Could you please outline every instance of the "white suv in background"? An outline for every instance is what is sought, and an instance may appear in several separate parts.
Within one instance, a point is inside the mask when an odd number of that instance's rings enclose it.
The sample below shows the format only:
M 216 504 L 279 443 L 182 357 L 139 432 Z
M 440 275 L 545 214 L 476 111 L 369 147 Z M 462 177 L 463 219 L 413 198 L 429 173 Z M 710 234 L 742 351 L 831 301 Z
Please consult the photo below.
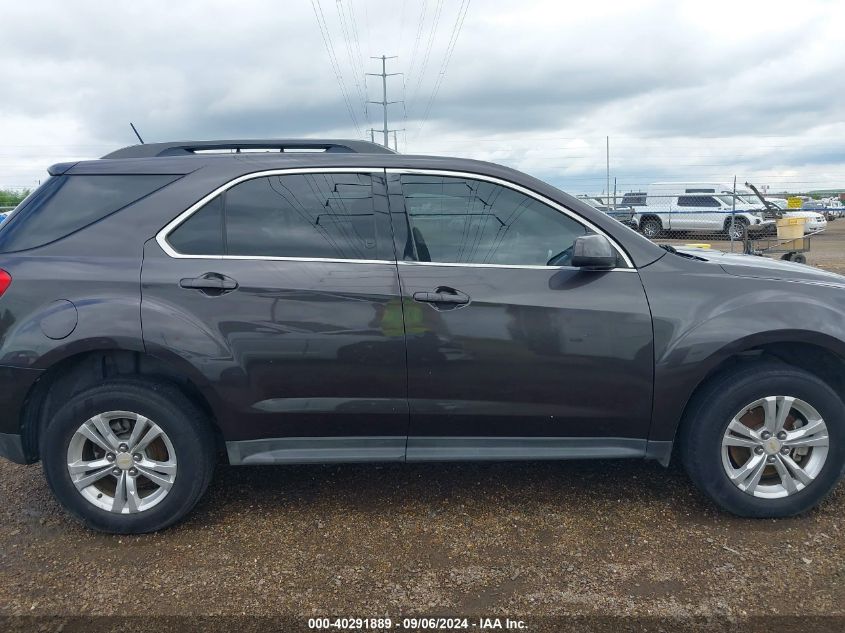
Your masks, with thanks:
M 809 209 L 788 209 L 787 200 L 780 198 L 771 198 L 767 197 L 766 201 L 772 203 L 782 211 L 782 217 L 787 218 L 805 218 L 804 233 L 806 234 L 824 230 L 827 226 L 828 221 L 823 212 Z
M 645 206 L 637 207 L 636 223 L 645 237 L 655 238 L 665 231 L 685 231 L 711 233 L 726 233 L 729 239 L 736 240 L 743 239 L 747 232 L 774 231 L 774 221 L 764 219 L 761 204 L 751 204 L 738 195 L 736 199 L 728 186 L 717 183 L 654 183 L 648 187 Z

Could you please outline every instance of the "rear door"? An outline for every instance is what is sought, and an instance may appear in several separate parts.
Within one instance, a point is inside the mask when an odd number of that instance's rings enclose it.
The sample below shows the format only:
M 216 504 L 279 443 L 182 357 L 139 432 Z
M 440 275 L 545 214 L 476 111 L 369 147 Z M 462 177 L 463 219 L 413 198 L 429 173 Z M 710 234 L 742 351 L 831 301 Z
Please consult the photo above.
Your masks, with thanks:
M 641 455 L 645 449 L 651 410 L 653 354 L 651 317 L 639 275 L 621 255 L 616 271 L 583 271 L 569 265 L 574 238 L 597 229 L 561 209 L 503 181 L 472 174 L 440 174 L 419 170 L 388 174 L 407 338 L 410 421 L 407 460 Z
M 682 230 L 709 231 L 718 231 L 722 229 L 725 216 L 720 202 L 713 196 L 700 193 L 691 193 L 691 194 L 679 196 L 677 200 L 677 212 L 673 218 L 672 228 Z
M 147 350 L 192 373 L 200 387 L 210 392 L 232 463 L 267 463 L 320 461 L 403 460 L 408 419 L 404 336 L 398 280 L 387 207 L 383 171 L 284 170 L 242 178 L 207 196 L 146 245 L 142 276 L 142 320 Z

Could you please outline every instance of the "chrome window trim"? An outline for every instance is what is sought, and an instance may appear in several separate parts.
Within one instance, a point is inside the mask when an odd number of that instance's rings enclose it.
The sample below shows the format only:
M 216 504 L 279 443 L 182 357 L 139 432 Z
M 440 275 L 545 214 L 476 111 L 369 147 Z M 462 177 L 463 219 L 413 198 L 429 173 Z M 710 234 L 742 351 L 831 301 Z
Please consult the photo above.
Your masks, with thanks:
M 439 266 L 456 267 L 555 270 L 577 269 L 566 266 L 485 264 L 454 262 L 418 262 L 408 261 L 267 256 L 211 255 L 181 254 L 167 242 L 167 236 L 213 198 L 238 184 L 252 179 L 270 176 L 329 173 L 348 173 L 371 174 L 377 173 L 398 174 L 417 174 L 476 179 L 500 185 L 537 200 L 586 226 L 596 233 L 605 236 L 629 267 L 611 269 L 605 272 L 636 272 L 636 268 L 627 253 L 614 238 L 582 216 L 544 196 L 510 181 L 473 172 L 417 168 L 356 167 L 352 168 L 334 167 L 299 167 L 267 170 L 245 174 L 221 185 L 182 212 L 162 228 L 155 236 L 156 242 L 169 257 L 176 259 L 279 261 L 373 264 L 395 264 L 421 266 Z
M 568 270 L 580 270 L 582 269 L 570 266 L 523 265 L 497 264 L 460 263 L 450 262 L 432 262 L 404 261 L 400 260 L 395 263 L 404 266 L 425 266 L 448 267 L 483 268 L 512 269 L 545 270 L 549 271 Z M 611 268 L 613 269 L 599 270 L 594 272 L 636 272 L 635 268 Z
M 586 226 L 596 233 L 605 237 L 627 264 L 628 268 L 618 268 L 610 270 L 635 270 L 634 264 L 626 252 L 614 238 L 585 218 L 564 206 L 534 191 L 510 181 L 487 175 L 470 172 L 447 170 L 411 168 L 386 168 L 386 174 L 419 174 L 449 177 L 461 177 L 490 182 L 511 189 L 536 200 L 562 213 L 577 222 Z M 535 268 L 547 269 L 556 267 L 544 266 L 510 265 L 474 264 L 456 263 L 438 263 L 441 264 L 461 266 L 486 266 L 516 268 Z M 417 262 L 425 264 L 434 264 L 431 262 Z M 572 268 L 570 267 L 557 267 L 561 268 Z

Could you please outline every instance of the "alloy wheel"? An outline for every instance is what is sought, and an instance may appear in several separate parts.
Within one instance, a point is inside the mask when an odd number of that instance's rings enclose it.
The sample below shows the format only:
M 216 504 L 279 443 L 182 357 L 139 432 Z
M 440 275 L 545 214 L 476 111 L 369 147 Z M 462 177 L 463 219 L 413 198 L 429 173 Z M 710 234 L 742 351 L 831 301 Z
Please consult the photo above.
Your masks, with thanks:
M 736 241 L 744 239 L 745 235 L 746 227 L 744 223 L 740 221 L 738 221 L 730 224 L 728 228 L 728 236 L 732 241 Z
M 653 220 L 648 220 L 642 224 L 642 232 L 645 237 L 652 239 L 658 236 L 660 232 L 661 228 L 659 223 Z
M 162 501 L 173 487 L 177 473 L 176 453 L 168 436 L 160 427 L 143 415 L 126 411 L 109 411 L 94 416 L 83 422 L 72 437 L 67 450 L 67 469 L 74 486 L 87 501 L 97 507 L 113 513 L 132 514 L 148 510 Z
M 769 396 L 752 402 L 737 413 L 728 424 L 721 443 L 723 467 L 730 481 L 745 493 L 762 498 L 778 498 L 793 495 L 808 487 L 820 473 L 826 461 L 829 447 L 829 437 L 827 425 L 816 409 L 807 402 L 791 396 Z

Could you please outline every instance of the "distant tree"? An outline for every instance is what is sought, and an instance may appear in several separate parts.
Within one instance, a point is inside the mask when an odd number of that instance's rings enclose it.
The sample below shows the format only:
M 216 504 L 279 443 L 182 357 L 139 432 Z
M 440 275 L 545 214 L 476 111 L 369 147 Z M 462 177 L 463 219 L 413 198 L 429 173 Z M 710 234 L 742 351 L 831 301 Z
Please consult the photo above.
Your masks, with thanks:
M 25 189 L 21 190 L 12 190 L 0 189 L 0 207 L 16 206 L 21 201 L 30 193 L 30 190 Z

